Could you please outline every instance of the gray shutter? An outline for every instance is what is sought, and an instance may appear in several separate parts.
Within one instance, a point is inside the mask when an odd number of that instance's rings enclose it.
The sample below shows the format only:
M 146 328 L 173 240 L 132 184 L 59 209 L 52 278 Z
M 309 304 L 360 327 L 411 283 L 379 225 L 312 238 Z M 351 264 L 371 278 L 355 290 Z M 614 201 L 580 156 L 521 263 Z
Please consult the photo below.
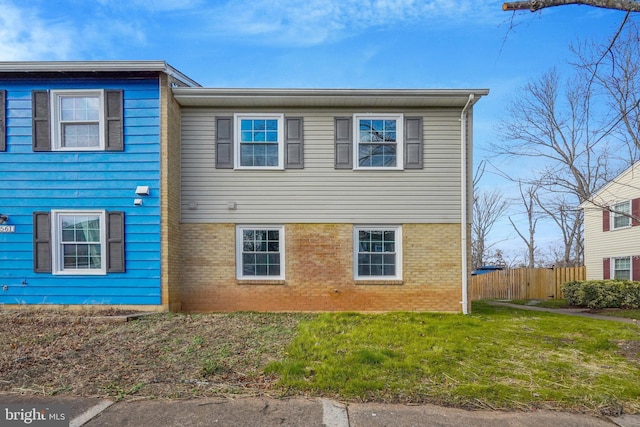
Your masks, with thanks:
M 285 168 L 290 169 L 304 169 L 304 151 L 303 128 L 303 117 L 287 117 L 285 120 Z
M 39 273 L 52 273 L 51 225 L 49 212 L 33 212 L 33 246 L 34 268 L 34 272 Z
M 352 127 L 352 117 L 335 117 L 335 169 L 353 169 L 353 150 Z
M 6 90 L 0 90 L 0 152 L 6 151 Z
M 105 151 L 124 151 L 123 124 L 123 90 L 105 90 Z
M 405 138 L 404 145 L 404 169 L 423 169 L 423 134 L 422 117 L 405 117 L 404 140 Z
M 50 116 L 50 108 L 49 95 L 48 91 L 32 91 L 32 151 L 51 151 L 51 139 Z
M 107 250 L 106 259 L 107 273 L 125 272 L 125 258 L 124 235 L 124 212 L 116 211 L 108 211 L 106 214 L 106 220 Z
M 223 169 L 234 169 L 234 160 L 233 153 L 234 155 L 233 142 L 233 117 L 216 117 L 216 142 L 215 144 L 216 168 Z

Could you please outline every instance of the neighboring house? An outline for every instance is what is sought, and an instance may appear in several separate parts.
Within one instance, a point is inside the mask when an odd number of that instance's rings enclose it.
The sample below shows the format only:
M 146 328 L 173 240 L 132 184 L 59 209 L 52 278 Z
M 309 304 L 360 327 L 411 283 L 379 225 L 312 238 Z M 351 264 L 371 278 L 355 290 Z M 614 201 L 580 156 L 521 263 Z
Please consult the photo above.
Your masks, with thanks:
M 596 193 L 591 201 L 583 203 L 580 207 L 584 210 L 584 240 L 585 262 L 587 273 L 587 280 L 612 279 L 628 279 L 640 282 L 640 161 L 629 168 Z
M 178 220 L 170 218 L 172 192 L 177 195 L 178 169 L 179 120 L 178 107 L 172 99 L 171 87 L 198 85 L 161 61 L 103 62 L 0 62 L 0 223 L 0 305 L 24 304 L 138 306 L 145 309 L 168 310 L 178 294 L 171 294 L 170 283 L 178 273 L 179 253 L 174 253 L 170 241 L 178 236 Z
M 175 98 L 181 107 L 181 245 L 182 261 L 180 297 L 181 308 L 188 311 L 222 311 L 245 310 L 272 311 L 321 311 L 344 310 L 369 311 L 403 310 L 468 311 L 467 285 L 470 275 L 470 234 L 472 187 L 472 105 L 489 90 L 329 90 L 173 88 Z

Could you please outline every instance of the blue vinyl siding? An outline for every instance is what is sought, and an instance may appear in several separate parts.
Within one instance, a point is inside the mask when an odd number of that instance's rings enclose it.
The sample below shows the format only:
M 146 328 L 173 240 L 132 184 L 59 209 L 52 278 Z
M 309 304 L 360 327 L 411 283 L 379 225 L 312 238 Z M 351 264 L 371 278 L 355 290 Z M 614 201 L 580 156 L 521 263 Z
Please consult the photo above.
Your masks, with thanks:
M 157 79 L 137 80 L 19 80 L 4 81 L 0 79 L 0 89 L 7 89 L 7 151 L 0 153 L 0 213 L 10 215 L 9 225 L 15 225 L 15 233 L 0 233 L 0 304 L 75 304 L 154 305 L 161 304 L 160 227 L 160 118 L 159 84 Z M 76 210 L 108 210 L 125 212 L 125 246 L 126 272 L 103 275 L 77 276 L 53 275 L 49 273 L 33 273 L 33 211 Z M 124 152 L 32 152 L 31 91 L 49 89 L 122 89 L 124 98 Z M 150 196 L 137 196 L 134 191 L 138 185 L 150 186 Z M 134 206 L 134 198 L 143 198 L 143 206 Z

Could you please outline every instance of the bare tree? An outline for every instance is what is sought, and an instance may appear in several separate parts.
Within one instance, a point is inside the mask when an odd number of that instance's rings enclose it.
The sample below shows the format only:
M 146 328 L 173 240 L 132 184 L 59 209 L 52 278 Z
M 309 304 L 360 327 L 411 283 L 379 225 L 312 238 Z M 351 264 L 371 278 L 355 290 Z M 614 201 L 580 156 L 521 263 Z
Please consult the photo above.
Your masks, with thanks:
M 556 224 L 562 235 L 562 249 L 557 251 L 554 265 L 561 267 L 569 267 L 581 265 L 584 252 L 584 242 L 582 230 L 583 220 L 583 213 L 578 207 L 574 206 L 564 198 L 555 198 L 551 200 L 544 201 L 536 194 L 536 203 L 549 218 Z
M 486 264 L 490 249 L 499 242 L 489 243 L 489 235 L 495 224 L 505 212 L 508 207 L 508 202 L 500 192 L 496 190 L 488 192 L 479 189 L 480 181 L 484 174 L 486 169 L 486 162 L 482 161 L 477 167 L 473 179 L 473 188 L 474 192 L 473 207 L 473 218 L 471 231 L 472 235 L 472 266 L 474 270 Z
M 536 165 L 529 176 L 511 178 L 526 185 L 535 187 L 537 200 L 563 199 L 568 206 L 572 206 L 576 216 L 571 222 L 567 217 L 551 217 L 561 229 L 564 236 L 567 254 L 575 250 L 574 244 L 582 241 L 582 212 L 575 209 L 580 203 L 590 199 L 593 193 L 618 173 L 610 165 L 610 128 L 594 119 L 591 104 L 592 95 L 589 85 L 579 79 L 569 77 L 567 85 L 561 85 L 558 73 L 553 69 L 539 79 L 526 85 L 507 107 L 507 116 L 498 129 L 505 143 L 495 149 L 506 155 L 532 158 L 532 164 Z M 520 237 L 531 246 L 528 253 L 535 253 L 532 236 L 525 238 Z M 574 231 L 576 224 L 580 226 Z
M 488 252 L 497 242 L 489 243 L 489 235 L 497 220 L 501 218 L 509 204 L 501 192 L 495 190 L 487 192 L 480 191 L 474 197 L 473 212 L 472 235 L 472 265 L 475 270 L 486 263 Z
M 527 267 L 532 268 L 536 267 L 535 259 L 536 251 L 535 236 L 536 228 L 539 218 L 536 211 L 536 207 L 537 193 L 540 188 L 536 185 L 530 185 L 523 189 L 522 183 L 519 183 L 519 188 L 521 199 L 525 208 L 525 211 L 527 218 L 528 229 L 526 235 L 522 232 L 509 216 L 509 220 L 515 231 L 525 244 L 527 251 Z
M 504 2 L 502 8 L 504 11 L 527 10 L 535 12 L 541 9 L 552 7 L 570 5 L 574 4 L 581 5 L 585 5 L 602 8 L 619 10 L 631 12 L 640 12 L 640 4 L 638 1 L 630 0 L 530 0 L 528 1 Z

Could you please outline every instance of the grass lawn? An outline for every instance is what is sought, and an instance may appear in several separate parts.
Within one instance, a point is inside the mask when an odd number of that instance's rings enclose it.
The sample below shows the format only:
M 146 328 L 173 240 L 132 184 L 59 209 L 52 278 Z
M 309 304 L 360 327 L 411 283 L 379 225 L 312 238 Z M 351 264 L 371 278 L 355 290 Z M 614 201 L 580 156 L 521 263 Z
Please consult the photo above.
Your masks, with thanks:
M 299 323 L 297 336 L 288 347 L 282 360 L 270 362 L 265 371 L 279 376 L 279 386 L 289 391 L 333 396 L 341 399 L 420 403 L 425 402 L 469 408 L 531 409 L 535 408 L 566 409 L 611 414 L 640 412 L 640 328 L 634 325 L 491 306 L 475 302 L 472 315 L 420 313 L 392 313 L 376 315 L 345 313 L 322 314 Z

